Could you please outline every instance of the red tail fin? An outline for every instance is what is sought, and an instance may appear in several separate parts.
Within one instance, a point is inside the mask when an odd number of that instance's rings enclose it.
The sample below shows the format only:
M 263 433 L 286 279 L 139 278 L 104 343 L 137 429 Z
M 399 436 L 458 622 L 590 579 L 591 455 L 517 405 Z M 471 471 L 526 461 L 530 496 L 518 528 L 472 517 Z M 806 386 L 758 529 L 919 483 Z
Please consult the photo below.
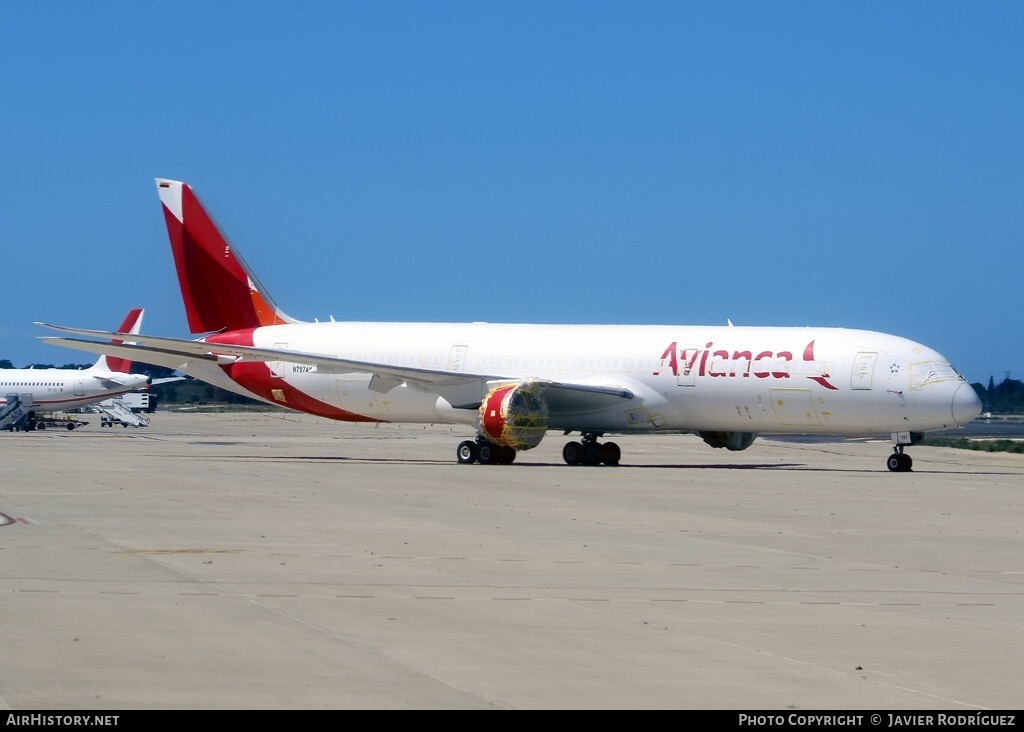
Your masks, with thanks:
M 207 212 L 189 185 L 180 182 L 157 179 L 158 192 L 162 203 L 183 300 L 191 333 L 206 333 L 296 322 L 280 310 Z
M 104 354 L 93 367 L 100 370 L 107 370 L 120 373 L 129 373 L 132 365 L 132 360 Z M 144 309 L 136 308 L 129 311 L 122 323 L 116 332 L 123 334 L 136 334 L 140 332 Z M 115 338 L 111 343 L 118 344 L 125 342 Z

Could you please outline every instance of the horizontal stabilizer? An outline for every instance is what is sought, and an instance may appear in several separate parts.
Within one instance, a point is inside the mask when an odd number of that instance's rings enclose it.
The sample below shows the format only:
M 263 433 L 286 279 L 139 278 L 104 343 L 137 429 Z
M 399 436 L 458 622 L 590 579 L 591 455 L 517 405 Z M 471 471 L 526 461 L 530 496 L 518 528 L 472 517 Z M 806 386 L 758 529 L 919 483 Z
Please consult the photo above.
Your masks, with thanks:
M 173 377 L 166 377 L 162 378 L 152 379 L 150 383 L 153 386 L 185 380 L 185 376 L 175 376 Z
M 123 379 L 119 379 L 112 374 L 108 375 L 95 375 L 95 377 L 105 388 L 110 389 L 127 386 L 129 382 Z

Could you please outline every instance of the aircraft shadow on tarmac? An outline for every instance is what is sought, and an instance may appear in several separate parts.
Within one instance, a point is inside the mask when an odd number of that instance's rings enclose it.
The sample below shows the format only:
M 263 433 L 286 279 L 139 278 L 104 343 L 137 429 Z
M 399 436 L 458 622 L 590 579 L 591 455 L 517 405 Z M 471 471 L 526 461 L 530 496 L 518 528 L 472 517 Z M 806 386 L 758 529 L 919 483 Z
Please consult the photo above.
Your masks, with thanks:
M 339 456 L 300 456 L 246 455 L 232 454 L 230 455 L 207 455 L 197 459 L 214 460 L 252 461 L 283 463 L 296 462 L 341 462 L 366 464 L 425 465 L 437 465 L 448 466 L 452 465 L 451 461 L 443 459 L 383 458 Z M 511 467 L 532 468 L 552 467 L 585 470 L 599 468 L 607 470 L 638 468 L 643 469 L 706 469 L 739 470 L 766 469 L 774 470 L 785 469 L 804 469 L 815 470 L 801 463 L 745 464 L 649 464 L 640 465 L 623 463 L 616 466 L 571 466 L 559 463 L 532 462 L 518 461 Z M 467 470 L 491 469 L 511 466 L 466 466 Z M 876 472 L 869 470 L 865 472 Z
M 743 464 L 722 463 L 660 464 L 634 464 L 622 463 L 617 466 L 571 466 L 560 463 L 528 462 L 517 462 L 510 466 L 466 466 L 466 470 L 477 470 L 515 467 L 526 468 L 570 468 L 578 470 L 600 469 L 689 470 L 713 470 L 744 471 L 753 470 L 817 472 L 826 473 L 856 473 L 889 475 L 884 469 L 814 466 L 799 462 Z M 221 455 L 190 456 L 190 459 L 272 463 L 329 462 L 361 464 L 444 466 L 453 465 L 448 459 L 433 459 L 353 457 L 338 455 L 326 455 L 288 456 L 227 454 Z M 956 471 L 960 475 L 993 476 L 1018 474 L 1013 471 L 974 470 L 970 471 Z M 911 472 L 921 474 L 944 474 L 949 472 L 938 466 L 934 468 L 916 467 Z

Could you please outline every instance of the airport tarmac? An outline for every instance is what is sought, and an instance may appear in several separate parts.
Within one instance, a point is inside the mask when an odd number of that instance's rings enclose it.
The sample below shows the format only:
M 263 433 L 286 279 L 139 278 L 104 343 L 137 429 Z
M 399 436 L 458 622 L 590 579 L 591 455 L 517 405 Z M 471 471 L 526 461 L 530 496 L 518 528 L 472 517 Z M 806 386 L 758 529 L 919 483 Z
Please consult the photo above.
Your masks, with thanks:
M 561 461 L 562 436 L 554 434 L 511 466 L 457 465 L 454 448 L 468 433 L 459 427 L 345 424 L 285 413 L 196 414 L 157 412 L 146 429 L 101 429 L 98 422 L 73 432 L 0 433 L 0 596 L 0 707 L 13 710 L 220 709 L 522 709 L 947 710 L 1020 709 L 1024 699 L 1024 456 L 914 446 L 914 472 L 887 472 L 887 440 L 793 443 L 761 438 L 745 452 L 714 450 L 692 435 L 615 437 L 624 452 L 620 468 L 569 467 Z

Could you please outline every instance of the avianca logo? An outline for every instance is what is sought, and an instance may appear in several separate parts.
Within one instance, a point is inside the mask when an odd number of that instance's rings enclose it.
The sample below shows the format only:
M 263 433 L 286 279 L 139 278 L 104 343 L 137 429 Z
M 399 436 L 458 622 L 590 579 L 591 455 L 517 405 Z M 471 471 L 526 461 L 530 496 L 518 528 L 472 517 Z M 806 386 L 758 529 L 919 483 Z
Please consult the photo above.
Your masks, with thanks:
M 839 389 L 827 380 L 831 377 L 823 363 L 815 360 L 813 339 L 804 349 L 801 360 L 795 361 L 791 351 L 761 351 L 755 355 L 749 350 L 712 350 L 714 343 L 709 341 L 704 348 L 679 348 L 677 342 L 670 343 L 661 356 L 662 363 L 676 376 L 738 377 L 745 378 L 752 376 L 758 378 L 789 379 L 794 375 L 803 376 L 830 390 Z M 654 371 L 654 376 L 659 375 L 660 371 Z

